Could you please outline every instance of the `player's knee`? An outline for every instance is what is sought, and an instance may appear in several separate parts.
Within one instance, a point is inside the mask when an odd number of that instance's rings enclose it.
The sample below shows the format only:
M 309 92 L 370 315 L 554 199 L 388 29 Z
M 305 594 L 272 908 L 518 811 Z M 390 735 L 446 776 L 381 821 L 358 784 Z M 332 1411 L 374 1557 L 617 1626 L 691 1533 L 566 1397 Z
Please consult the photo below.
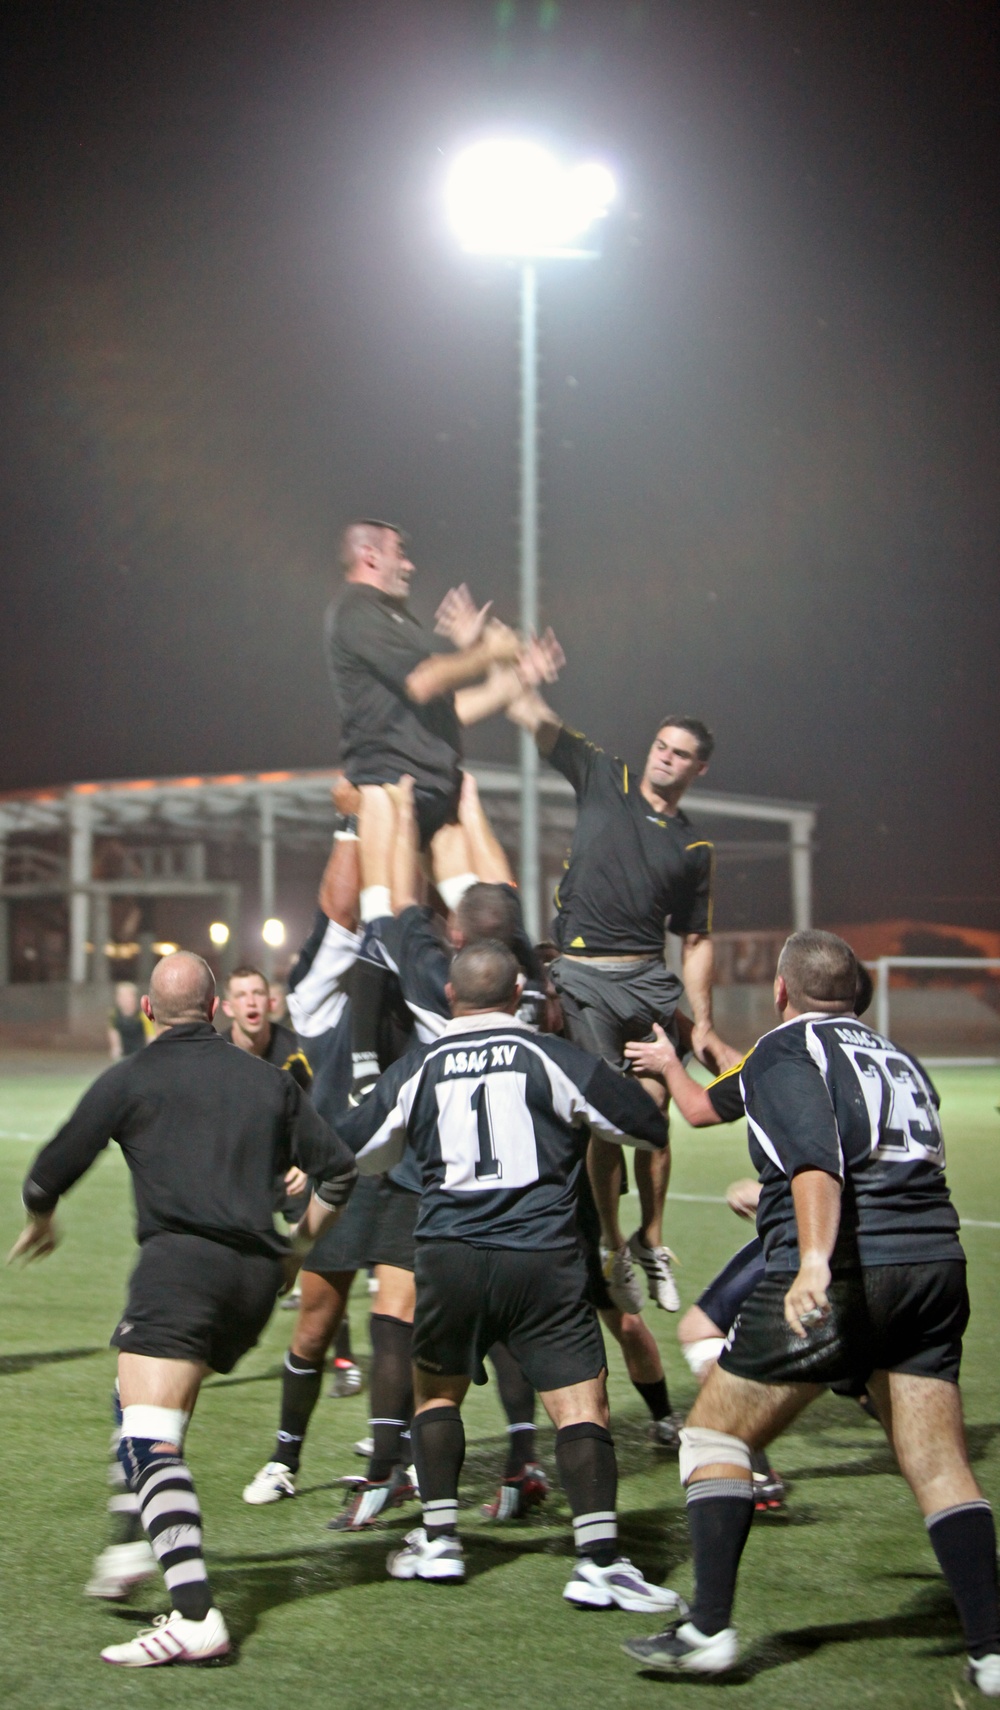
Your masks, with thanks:
M 133 1404 L 123 1409 L 121 1432 L 117 1453 L 130 1489 L 135 1490 L 151 1468 L 176 1462 L 182 1455 L 184 1438 L 190 1414 L 183 1410 Z
M 708 1465 L 731 1465 L 741 1467 L 749 1475 L 751 1471 L 750 1449 L 742 1439 L 707 1427 L 685 1426 L 680 1431 L 679 1472 L 682 1485 L 687 1485 L 695 1472 Z

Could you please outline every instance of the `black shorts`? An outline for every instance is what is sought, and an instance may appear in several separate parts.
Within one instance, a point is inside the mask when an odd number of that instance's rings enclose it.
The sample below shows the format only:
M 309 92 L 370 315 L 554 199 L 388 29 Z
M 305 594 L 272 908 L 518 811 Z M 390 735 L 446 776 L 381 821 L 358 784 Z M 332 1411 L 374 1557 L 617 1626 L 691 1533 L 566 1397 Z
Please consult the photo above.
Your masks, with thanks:
M 724 1336 L 728 1334 L 743 1303 L 764 1277 L 765 1265 L 762 1242 L 756 1237 L 737 1252 L 700 1295 L 696 1303 Z
M 862 1383 L 877 1369 L 958 1383 L 963 1335 L 970 1314 L 964 1260 L 905 1265 L 884 1265 L 835 1274 L 828 1292 L 832 1312 L 803 1339 L 794 1335 L 784 1320 L 784 1298 L 792 1280 L 792 1273 L 767 1273 L 741 1308 L 720 1362 L 722 1370 L 764 1384 L 804 1383 L 831 1384 Z
M 657 959 L 611 966 L 593 965 L 561 955 L 549 967 L 561 1001 L 566 1032 L 572 1042 L 604 1058 L 613 1068 L 625 1069 L 624 1043 L 651 1038 L 654 1021 L 670 1032 L 673 1015 L 683 990 L 680 980 Z
M 327 1275 L 372 1266 L 385 1265 L 412 1272 L 414 1268 L 414 1234 L 421 1196 L 398 1185 L 385 1176 L 361 1177 L 341 1219 L 313 1245 L 301 1269 Z M 360 1204 L 355 1219 L 349 1223 L 354 1202 L 360 1195 Z M 345 1223 L 347 1228 L 341 1240 L 337 1239 Z
M 467 1376 L 480 1385 L 487 1380 L 482 1358 L 495 1341 L 503 1342 L 533 1388 L 542 1393 L 598 1377 L 606 1366 L 603 1339 L 594 1309 L 585 1298 L 587 1278 L 583 1260 L 577 1248 L 533 1250 L 476 1247 L 460 1241 L 421 1241 L 417 1243 L 413 1361 L 419 1369 L 444 1376 Z
M 227 1373 L 258 1340 L 270 1316 L 284 1278 L 282 1262 L 276 1257 L 242 1252 L 195 1234 L 162 1232 L 145 1240 L 130 1280 L 126 1308 L 110 1342 L 122 1351 L 158 1358 L 205 1362 L 214 1372 Z

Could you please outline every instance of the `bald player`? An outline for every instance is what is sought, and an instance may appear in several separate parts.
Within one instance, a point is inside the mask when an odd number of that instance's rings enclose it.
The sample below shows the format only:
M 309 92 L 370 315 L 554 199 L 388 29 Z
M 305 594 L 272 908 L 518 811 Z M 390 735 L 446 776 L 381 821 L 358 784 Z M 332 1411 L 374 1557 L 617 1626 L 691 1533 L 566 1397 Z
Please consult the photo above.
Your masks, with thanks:
M 42 1257 L 56 1246 L 55 1206 L 114 1138 L 133 1175 L 140 1257 L 130 1280 L 127 1307 L 114 1332 L 122 1413 L 119 1457 L 171 1598 L 171 1612 L 150 1631 L 101 1652 L 107 1662 L 133 1667 L 210 1661 L 231 1649 L 225 1622 L 212 1597 L 203 1556 L 200 1506 L 183 1452 L 185 1432 L 203 1380 L 212 1371 L 226 1373 L 256 1343 L 295 1259 L 274 1225 L 274 1181 L 295 1163 L 317 1184 L 296 1235 L 304 1248 L 334 1220 L 358 1177 L 352 1155 L 320 1117 L 290 1074 L 224 1042 L 211 1024 L 217 1007 L 213 974 L 202 958 L 180 951 L 158 963 L 142 1006 L 157 1034 L 149 1048 L 112 1066 L 93 1083 L 63 1127 L 35 1159 L 22 1191 L 29 1220 L 10 1257 Z

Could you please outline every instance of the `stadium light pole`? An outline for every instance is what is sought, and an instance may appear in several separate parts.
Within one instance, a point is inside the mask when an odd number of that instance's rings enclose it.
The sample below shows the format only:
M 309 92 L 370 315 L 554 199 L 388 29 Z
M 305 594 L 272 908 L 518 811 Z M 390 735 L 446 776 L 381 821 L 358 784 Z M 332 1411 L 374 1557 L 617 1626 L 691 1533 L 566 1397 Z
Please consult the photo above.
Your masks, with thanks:
M 449 175 L 445 194 L 450 222 L 465 252 L 519 262 L 520 282 L 520 386 L 519 623 L 524 634 L 538 631 L 539 506 L 538 501 L 538 359 L 537 336 L 538 263 L 545 260 L 578 261 L 596 259 L 597 251 L 579 245 L 606 212 L 615 194 L 615 182 L 607 166 L 594 162 L 566 165 L 538 143 L 502 137 L 475 143 L 456 158 Z M 519 763 L 521 824 L 520 885 L 527 931 L 534 942 L 541 936 L 538 751 L 531 735 L 521 730 Z

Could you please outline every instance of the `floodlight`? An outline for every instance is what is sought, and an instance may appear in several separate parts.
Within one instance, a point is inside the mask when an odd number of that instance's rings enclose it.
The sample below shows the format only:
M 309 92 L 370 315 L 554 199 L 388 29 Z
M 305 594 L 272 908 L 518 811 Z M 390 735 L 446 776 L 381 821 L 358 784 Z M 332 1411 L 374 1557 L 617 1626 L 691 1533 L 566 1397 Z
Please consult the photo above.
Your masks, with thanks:
M 264 921 L 262 929 L 262 936 L 264 943 L 273 948 L 278 948 L 284 944 L 286 935 L 284 923 L 280 919 L 272 917 Z
M 153 942 L 152 949 L 154 954 L 160 957 L 165 957 L 174 954 L 179 950 L 179 946 L 176 942 L 168 941 Z
M 579 244 L 593 225 L 605 214 L 615 194 L 615 180 L 607 167 L 594 161 L 568 166 L 537 142 L 515 139 L 492 139 L 473 144 L 457 158 L 449 176 L 445 194 L 450 221 L 463 247 L 470 252 L 522 258 L 581 255 Z
M 216 921 L 210 924 L 208 931 L 209 938 L 212 944 L 221 947 L 229 941 L 230 933 L 227 923 Z

